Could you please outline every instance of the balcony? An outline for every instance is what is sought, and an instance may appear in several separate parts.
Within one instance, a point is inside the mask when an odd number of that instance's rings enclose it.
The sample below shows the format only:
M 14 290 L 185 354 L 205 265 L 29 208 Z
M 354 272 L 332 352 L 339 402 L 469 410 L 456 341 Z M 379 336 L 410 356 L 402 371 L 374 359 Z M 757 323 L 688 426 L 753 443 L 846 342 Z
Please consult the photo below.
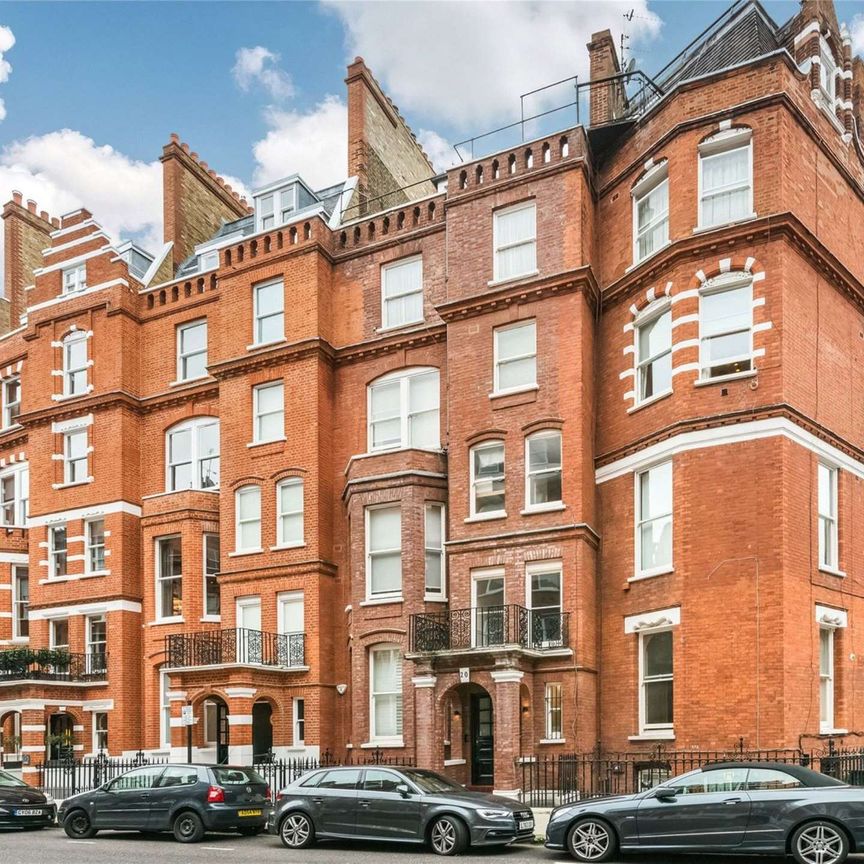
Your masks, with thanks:
M 569 648 L 569 612 L 548 609 L 532 610 L 516 605 L 481 607 L 432 613 L 415 614 L 411 616 L 410 643 L 412 653 L 497 650 L 512 648 L 539 652 Z
M 108 654 L 104 652 L 80 653 L 70 653 L 62 650 L 20 648 L 0 651 L 0 682 L 36 680 L 58 682 L 100 682 L 107 680 L 107 666 Z
M 243 628 L 203 631 L 193 633 L 167 635 L 166 640 L 167 667 L 172 668 L 190 668 L 219 665 L 259 665 L 286 669 L 305 668 L 305 633 L 278 634 Z

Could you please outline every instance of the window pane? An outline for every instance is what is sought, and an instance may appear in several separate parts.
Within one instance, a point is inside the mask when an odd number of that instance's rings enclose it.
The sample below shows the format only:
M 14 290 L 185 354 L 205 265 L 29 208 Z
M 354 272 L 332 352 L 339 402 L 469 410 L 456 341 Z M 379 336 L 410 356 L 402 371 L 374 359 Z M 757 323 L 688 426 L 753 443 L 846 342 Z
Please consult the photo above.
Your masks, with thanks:
M 280 485 L 280 509 L 282 513 L 295 512 L 303 509 L 303 486 L 302 482 L 292 482 Z
M 702 172 L 703 194 L 707 194 L 719 188 L 739 183 L 749 183 L 749 147 L 742 147 L 712 156 L 702 157 Z
M 645 399 L 672 389 L 672 357 L 671 350 L 652 362 L 640 368 L 640 399 Z
M 243 490 L 238 493 L 238 501 L 240 514 L 240 518 L 244 520 L 260 518 L 260 490 L 257 486 L 251 489 Z
M 191 460 L 191 430 L 187 429 L 169 434 L 169 454 L 170 462 L 174 464 Z
M 499 361 L 536 352 L 536 326 L 533 321 L 527 324 L 495 331 L 497 342 L 497 355 Z
M 657 633 L 644 635 L 644 661 L 643 674 L 645 678 L 666 675 L 671 675 L 673 670 L 672 635 L 670 630 Z
M 256 312 L 259 318 L 276 313 L 282 312 L 284 308 L 284 292 L 282 282 L 256 287 L 256 295 L 257 303 Z
M 644 472 L 640 476 L 640 519 L 643 521 L 667 514 L 672 513 L 672 462 L 665 462 Z
M 372 552 L 384 549 L 401 549 L 401 511 L 399 507 L 392 507 L 372 510 L 369 511 L 369 551 Z
M 673 723 L 673 681 L 659 681 L 645 683 L 645 725 L 668 724 Z
M 819 513 L 825 516 L 833 517 L 834 513 L 834 473 L 832 469 L 827 466 L 820 463 L 818 467 L 818 509 Z
M 196 351 L 206 349 L 206 323 L 203 322 L 181 329 L 181 351 L 185 354 Z
M 561 438 L 559 434 L 536 436 L 529 440 L 529 464 L 531 472 L 557 469 L 561 469 Z
M 257 549 L 260 545 L 260 522 L 256 521 L 241 522 L 240 529 L 240 548 L 245 549 Z
M 439 375 L 437 371 L 413 376 L 409 380 L 409 410 L 411 414 L 439 408 Z
M 378 553 L 371 558 L 371 570 L 370 589 L 373 594 L 386 593 L 396 593 L 400 591 L 402 586 L 401 561 L 401 553 L 397 551 L 390 553 Z
M 269 414 L 259 417 L 258 422 L 258 441 L 270 441 L 282 437 L 284 425 L 283 413 L 279 413 Z
M 371 389 L 371 408 L 373 421 L 398 415 L 400 410 L 400 383 L 399 380 L 375 385 Z
M 711 335 L 750 328 L 752 320 L 752 297 L 751 286 L 747 284 L 733 289 L 702 295 L 700 302 L 701 324 L 703 337 Z
M 645 570 L 670 565 L 672 560 L 672 517 L 662 517 L 641 525 L 641 568 Z
M 504 390 L 517 387 L 526 387 L 536 384 L 536 358 L 530 357 L 524 359 L 506 362 L 499 365 L 498 384 L 498 390 Z
M 422 263 L 420 259 L 414 260 L 386 267 L 384 273 L 384 298 L 391 298 L 414 292 L 422 291 Z
M 438 549 L 442 548 L 442 521 L 441 517 L 442 509 L 436 506 L 427 505 L 425 512 L 425 545 L 427 548 Z
M 375 650 L 373 654 L 373 692 L 378 693 L 400 691 L 402 686 L 401 677 L 401 657 L 398 650 Z
M 498 248 L 534 238 L 535 234 L 535 206 L 529 206 L 507 212 L 500 212 L 495 215 Z
M 531 576 L 531 609 L 537 609 L 550 607 L 561 608 L 561 574 L 557 571 L 542 573 L 536 573 Z
M 503 280 L 536 270 L 536 253 L 535 244 L 532 242 L 499 251 L 497 255 L 498 271 L 498 278 Z
M 486 477 L 503 474 L 504 470 L 504 445 L 496 445 L 494 446 L 474 449 L 474 471 L 475 479 L 482 479 Z
M 283 410 L 284 398 L 284 388 L 281 383 L 277 385 L 269 385 L 265 387 L 256 388 L 258 413 L 261 414 L 270 412 Z
M 638 228 L 642 229 L 657 218 L 663 216 L 668 210 L 668 181 L 664 181 L 637 201 L 637 212 Z
M 638 331 L 639 361 L 641 362 L 671 349 L 671 311 L 667 311 L 653 320 L 640 326 Z

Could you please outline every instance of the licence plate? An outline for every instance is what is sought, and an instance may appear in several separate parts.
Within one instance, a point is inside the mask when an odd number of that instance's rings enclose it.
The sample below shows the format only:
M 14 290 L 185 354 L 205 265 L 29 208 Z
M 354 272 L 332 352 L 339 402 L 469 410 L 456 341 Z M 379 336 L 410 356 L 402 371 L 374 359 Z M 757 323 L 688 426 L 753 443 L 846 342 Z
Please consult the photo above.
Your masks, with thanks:
M 523 830 L 532 829 L 534 826 L 534 822 L 533 818 L 528 820 L 521 820 L 519 823 L 519 831 Z
M 15 815 L 20 816 L 39 816 L 43 815 L 43 811 L 40 809 L 15 809 Z
M 246 817 L 261 816 L 263 811 L 259 809 L 253 809 L 249 810 L 238 810 L 238 816 L 242 817 Z

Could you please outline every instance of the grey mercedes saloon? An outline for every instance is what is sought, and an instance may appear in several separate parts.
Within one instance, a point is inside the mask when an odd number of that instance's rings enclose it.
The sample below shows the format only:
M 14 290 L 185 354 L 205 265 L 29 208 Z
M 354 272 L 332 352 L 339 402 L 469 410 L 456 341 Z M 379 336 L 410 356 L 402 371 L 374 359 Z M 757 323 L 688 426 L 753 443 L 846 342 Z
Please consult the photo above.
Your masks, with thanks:
M 434 772 L 420 769 L 367 766 L 321 769 L 305 775 L 278 792 L 275 809 L 270 819 L 269 831 L 280 836 L 283 845 L 291 849 L 305 848 L 318 839 L 351 839 L 429 844 L 433 852 L 440 855 L 456 855 L 471 846 L 504 845 L 533 838 L 534 820 L 531 810 L 515 800 L 471 791 Z

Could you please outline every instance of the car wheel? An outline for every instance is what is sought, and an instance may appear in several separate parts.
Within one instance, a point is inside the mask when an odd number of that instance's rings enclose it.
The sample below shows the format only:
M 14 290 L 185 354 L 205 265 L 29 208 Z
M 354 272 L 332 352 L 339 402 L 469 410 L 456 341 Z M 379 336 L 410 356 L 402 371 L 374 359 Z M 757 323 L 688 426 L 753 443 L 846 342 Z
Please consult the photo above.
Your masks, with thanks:
M 793 834 L 791 842 L 791 849 L 794 860 L 800 864 L 842 864 L 847 858 L 849 851 L 849 843 L 845 832 L 833 823 L 822 821 L 813 821 L 800 826 Z
M 289 849 L 301 849 L 306 848 L 314 842 L 314 827 L 310 819 L 306 814 L 299 812 L 293 812 L 286 815 L 282 820 L 279 827 L 279 834 L 282 844 Z
M 468 845 L 468 832 L 462 820 L 449 816 L 442 816 L 435 820 L 430 830 L 429 839 L 432 850 L 436 855 L 449 856 L 460 854 Z
M 96 835 L 97 830 L 93 828 L 90 818 L 84 810 L 74 810 L 65 817 L 63 823 L 64 830 L 68 837 L 78 840 L 91 838 Z
M 264 830 L 264 826 L 256 826 L 254 827 L 246 827 L 238 829 L 238 833 L 242 836 L 256 836 L 261 834 Z
M 609 825 L 602 821 L 591 817 L 587 817 L 576 821 L 568 833 L 567 846 L 572 857 L 581 862 L 601 862 L 609 860 L 615 853 L 617 846 L 617 838 Z
M 192 843 L 199 842 L 203 837 L 205 832 L 203 823 L 200 817 L 195 813 L 191 811 L 184 811 L 175 818 L 173 825 L 173 833 L 174 837 L 178 842 L 187 843 Z

